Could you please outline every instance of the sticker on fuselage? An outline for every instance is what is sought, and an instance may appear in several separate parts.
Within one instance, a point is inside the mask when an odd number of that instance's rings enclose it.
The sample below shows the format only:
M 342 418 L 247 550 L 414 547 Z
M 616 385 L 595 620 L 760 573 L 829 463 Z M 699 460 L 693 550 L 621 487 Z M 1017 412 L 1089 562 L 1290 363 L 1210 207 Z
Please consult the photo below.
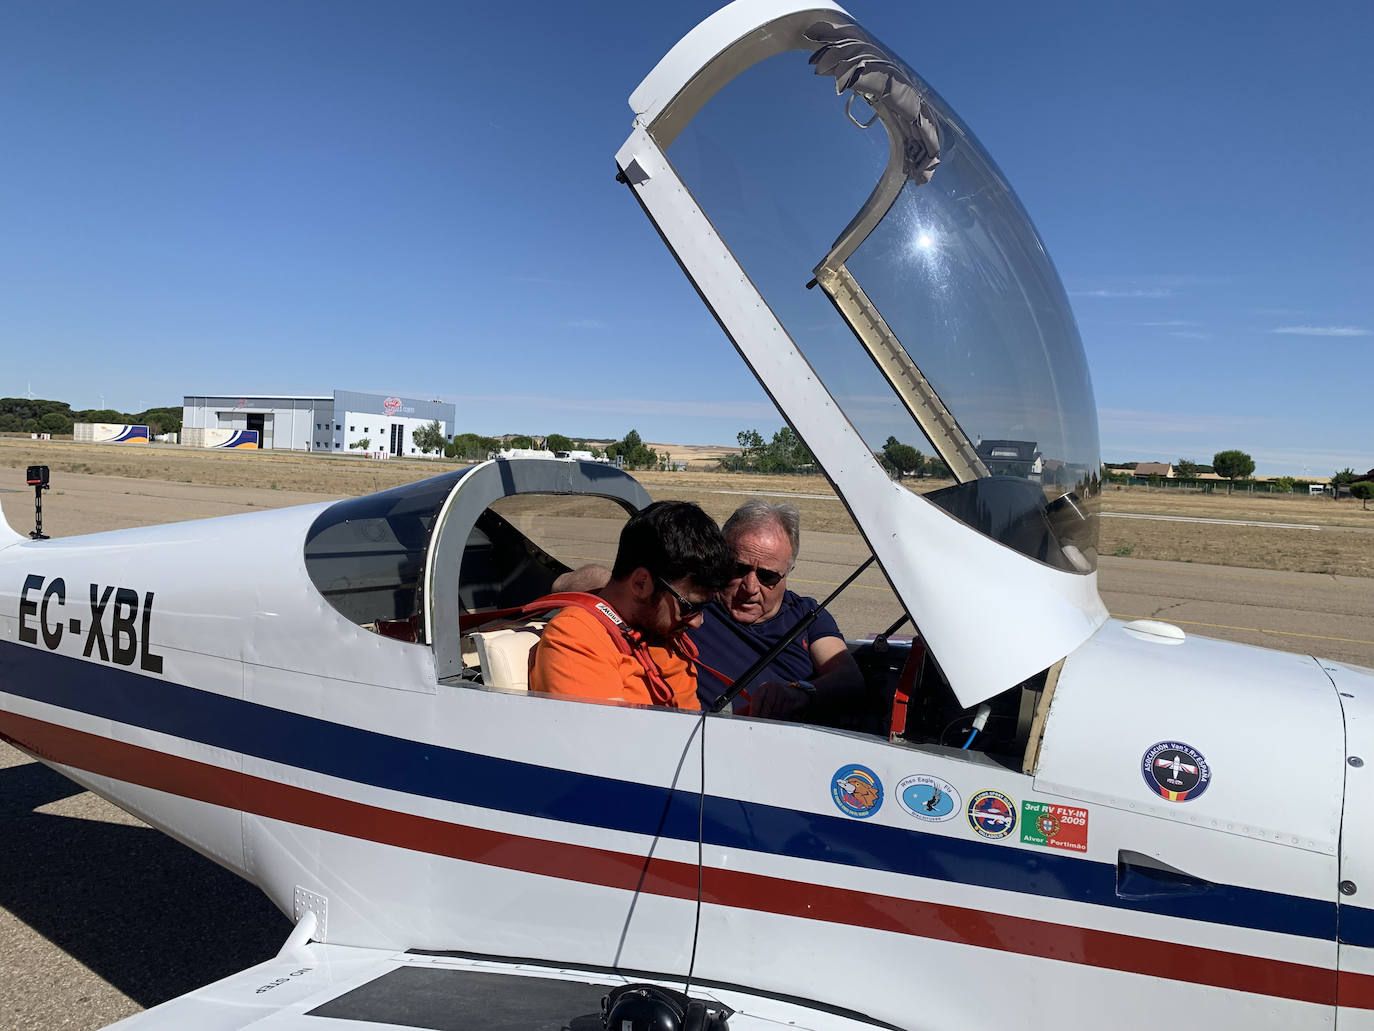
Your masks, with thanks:
M 907 776 L 897 783 L 894 793 L 899 805 L 909 815 L 924 822 L 942 822 L 952 819 L 962 807 L 962 799 L 956 788 L 945 780 L 931 775 L 918 774 Z
M 981 836 L 990 839 L 1002 839 L 1013 833 L 1017 824 L 1017 814 L 1015 802 L 1008 796 L 995 790 L 983 790 L 972 796 L 967 808 L 968 821 L 973 830 Z
M 1048 803 L 1023 800 L 1021 810 L 1021 842 L 1046 847 L 1086 853 L 1089 819 L 1089 813 L 1087 809 Z
M 874 815 L 882 804 L 884 793 L 881 781 L 877 774 L 865 766 L 854 764 L 842 767 L 832 776 L 830 789 L 832 797 L 837 807 L 848 816 L 863 819 Z
M 1172 802 L 1181 802 L 1195 799 L 1205 791 L 1210 782 L 1210 767 L 1202 753 L 1185 743 L 1174 741 L 1163 741 L 1157 743 L 1145 752 L 1142 762 L 1142 773 L 1146 783 L 1160 797 Z

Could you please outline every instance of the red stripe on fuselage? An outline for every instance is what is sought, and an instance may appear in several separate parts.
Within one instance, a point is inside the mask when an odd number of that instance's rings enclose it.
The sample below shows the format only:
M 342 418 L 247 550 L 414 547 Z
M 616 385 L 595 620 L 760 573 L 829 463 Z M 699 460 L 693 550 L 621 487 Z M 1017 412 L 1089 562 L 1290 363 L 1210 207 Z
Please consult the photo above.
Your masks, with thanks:
M 0 713 L 0 735 L 43 759 L 134 784 L 273 819 L 430 854 L 539 875 L 683 899 L 696 898 L 696 865 L 489 830 L 377 807 L 168 754 L 11 713 Z M 701 873 L 704 903 L 874 929 L 1060 961 L 1325 1005 L 1337 1004 L 1337 973 L 1327 968 L 1143 938 L 1125 934 L 709 866 Z M 1374 976 L 1343 971 L 1338 979 L 1341 1006 L 1374 1010 Z

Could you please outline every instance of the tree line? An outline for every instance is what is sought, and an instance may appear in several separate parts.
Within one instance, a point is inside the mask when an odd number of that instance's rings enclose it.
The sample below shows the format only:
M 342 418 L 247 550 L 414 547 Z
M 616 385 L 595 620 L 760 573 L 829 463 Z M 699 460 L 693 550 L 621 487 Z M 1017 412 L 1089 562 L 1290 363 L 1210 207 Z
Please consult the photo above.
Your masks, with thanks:
M 1204 473 L 1213 473 L 1228 481 L 1228 495 L 1232 492 L 1237 481 L 1244 481 L 1254 473 L 1255 464 L 1251 455 L 1238 449 L 1228 449 L 1215 453 L 1210 466 L 1181 458 L 1172 463 L 1175 479 L 1192 479 Z M 1334 497 L 1338 496 L 1342 487 L 1348 488 L 1352 496 L 1363 501 L 1366 508 L 1368 500 L 1374 497 L 1374 468 L 1362 475 L 1347 467 L 1333 473 L 1329 478 Z M 1282 493 L 1290 493 L 1297 487 L 1306 486 L 1308 482 L 1291 476 L 1281 476 L 1269 481 L 1272 487 Z M 1128 482 L 1132 474 L 1105 470 L 1105 478 L 1112 482 Z M 1151 481 L 1159 478 L 1157 474 L 1150 477 Z
M 514 435 L 504 439 L 469 432 L 459 433 L 446 440 L 437 420 L 414 430 L 411 437 L 424 454 L 441 453 L 447 458 L 463 461 L 484 461 L 492 454 L 505 449 L 520 450 L 544 450 L 550 453 L 580 451 L 589 452 L 594 459 L 620 460 L 623 468 L 640 470 L 664 468 L 671 459 L 667 451 L 660 452 L 646 446 L 636 430 L 632 429 L 620 440 L 608 443 L 590 442 L 584 438 L 574 438 L 558 433 L 551 433 L 541 439 L 531 435 Z
M 182 410 L 181 406 L 151 408 L 135 414 L 109 409 L 95 409 L 73 410 L 67 402 L 44 399 L 16 398 L 0 398 L 0 432 L 49 433 L 55 435 L 72 434 L 75 422 L 147 425 L 151 434 L 180 432 L 182 424 Z

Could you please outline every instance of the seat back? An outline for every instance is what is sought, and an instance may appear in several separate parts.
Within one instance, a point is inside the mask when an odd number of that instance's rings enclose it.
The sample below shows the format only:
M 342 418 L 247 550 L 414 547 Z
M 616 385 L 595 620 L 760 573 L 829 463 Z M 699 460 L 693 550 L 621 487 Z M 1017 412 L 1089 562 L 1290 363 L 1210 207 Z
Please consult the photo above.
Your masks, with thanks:
M 483 683 L 487 687 L 512 691 L 528 691 L 530 671 L 533 663 L 533 650 L 540 638 L 545 623 L 540 622 L 533 624 L 528 623 L 494 630 L 473 632 L 470 636 L 476 649 Z

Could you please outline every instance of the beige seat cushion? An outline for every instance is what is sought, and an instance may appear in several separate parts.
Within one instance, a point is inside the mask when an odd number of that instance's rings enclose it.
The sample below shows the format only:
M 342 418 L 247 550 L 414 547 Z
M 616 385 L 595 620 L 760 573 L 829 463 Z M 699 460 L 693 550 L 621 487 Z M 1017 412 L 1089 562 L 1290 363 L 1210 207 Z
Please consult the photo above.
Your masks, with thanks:
M 475 632 L 470 635 L 476 649 L 483 682 L 486 686 L 504 690 L 528 691 L 530 670 L 533 659 L 532 649 L 538 643 L 543 627 L 541 623 L 536 626 L 524 625 L 489 631 Z

